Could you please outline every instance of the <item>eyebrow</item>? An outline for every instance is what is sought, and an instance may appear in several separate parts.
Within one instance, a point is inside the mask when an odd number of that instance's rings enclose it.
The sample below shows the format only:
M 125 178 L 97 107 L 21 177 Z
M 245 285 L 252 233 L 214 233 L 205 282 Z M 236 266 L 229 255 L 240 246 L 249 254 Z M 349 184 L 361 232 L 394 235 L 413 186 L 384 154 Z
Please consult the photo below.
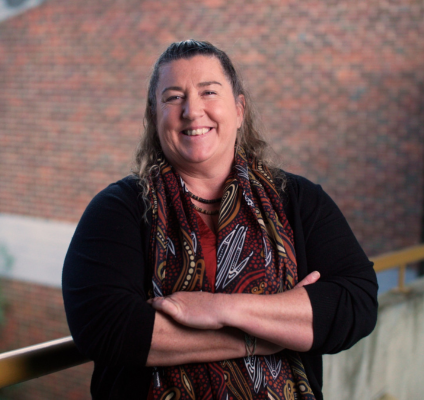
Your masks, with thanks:
M 216 81 L 208 81 L 204 82 L 200 82 L 197 86 L 200 87 L 204 87 L 216 84 L 222 86 L 222 85 L 220 82 Z M 180 91 L 184 90 L 180 87 L 176 86 L 169 86 L 171 87 L 167 87 L 162 90 L 161 94 L 165 93 L 166 91 L 173 90 Z
M 202 82 L 197 85 L 198 87 L 202 87 L 209 86 L 215 84 L 222 86 L 222 84 L 220 82 L 216 81 L 208 81 L 206 82 Z

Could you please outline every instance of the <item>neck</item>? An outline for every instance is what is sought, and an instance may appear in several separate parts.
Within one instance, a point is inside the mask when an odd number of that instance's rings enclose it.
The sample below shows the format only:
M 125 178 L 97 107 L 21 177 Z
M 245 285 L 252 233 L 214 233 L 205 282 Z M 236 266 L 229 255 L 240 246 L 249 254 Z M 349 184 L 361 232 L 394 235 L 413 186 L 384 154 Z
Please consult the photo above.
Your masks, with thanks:
M 197 165 L 192 168 L 192 166 L 188 166 L 185 168 L 180 168 L 174 166 L 176 170 L 182 178 L 190 191 L 196 195 L 205 199 L 213 199 L 222 197 L 225 182 L 231 171 L 232 166 L 232 162 L 225 167 L 222 165 L 215 166 L 212 168 L 206 168 L 203 166 Z
M 225 182 L 230 172 L 230 171 L 220 176 L 209 177 L 200 175 L 186 174 L 183 172 L 178 171 L 187 186 L 188 189 L 194 194 L 205 199 L 214 199 L 222 197 Z

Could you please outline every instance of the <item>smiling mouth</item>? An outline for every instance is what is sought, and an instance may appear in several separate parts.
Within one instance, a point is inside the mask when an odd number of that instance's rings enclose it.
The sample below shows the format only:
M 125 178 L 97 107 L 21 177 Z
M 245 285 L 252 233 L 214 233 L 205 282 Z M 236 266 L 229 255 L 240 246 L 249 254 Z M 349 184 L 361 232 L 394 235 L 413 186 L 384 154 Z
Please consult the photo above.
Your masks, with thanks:
M 200 129 L 189 130 L 191 129 L 184 130 L 181 132 L 185 135 L 190 136 L 199 136 L 209 132 L 212 128 L 198 128 Z

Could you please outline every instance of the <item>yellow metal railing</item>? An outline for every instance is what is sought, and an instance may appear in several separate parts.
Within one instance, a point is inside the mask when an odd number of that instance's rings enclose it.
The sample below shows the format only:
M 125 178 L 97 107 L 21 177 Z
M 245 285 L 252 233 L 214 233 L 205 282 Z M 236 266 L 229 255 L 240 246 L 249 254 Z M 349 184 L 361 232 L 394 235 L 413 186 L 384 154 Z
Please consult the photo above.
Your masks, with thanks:
M 401 250 L 380 255 L 371 259 L 374 263 L 374 270 L 377 272 L 385 271 L 386 270 L 395 268 L 399 268 L 398 281 L 398 286 L 396 289 L 401 292 L 406 292 L 408 291 L 405 285 L 405 274 L 407 265 L 413 263 L 424 260 L 424 244 L 409 247 Z
M 0 354 L 0 388 L 8 386 L 42 376 L 88 362 L 90 360 L 81 354 L 76 347 L 71 336 Z M 398 251 L 387 253 L 373 258 L 375 272 L 379 272 L 390 269 L 399 268 L 399 275 L 398 290 L 403 292 L 407 291 L 405 284 L 405 272 L 407 265 L 413 263 L 424 260 L 424 243 Z
M 47 342 L 0 354 L 0 388 L 8 386 L 49 374 L 81 364 L 88 362 L 90 360 L 81 354 L 76 347 L 71 336 Z

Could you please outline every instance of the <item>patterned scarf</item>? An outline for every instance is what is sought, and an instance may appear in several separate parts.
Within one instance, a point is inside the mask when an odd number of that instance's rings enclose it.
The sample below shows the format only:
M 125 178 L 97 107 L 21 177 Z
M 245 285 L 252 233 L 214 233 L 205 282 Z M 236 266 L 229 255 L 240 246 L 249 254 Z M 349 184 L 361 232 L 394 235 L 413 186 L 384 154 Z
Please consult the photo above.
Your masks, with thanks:
M 256 159 L 248 160 L 242 148 L 236 153 L 234 169 L 225 182 L 224 193 L 220 207 L 217 242 L 217 266 L 215 293 L 249 293 L 261 295 L 274 294 L 292 289 L 297 284 L 297 269 L 293 241 L 293 233 L 284 212 L 282 204 L 269 170 Z M 252 356 L 218 362 L 182 365 L 171 367 L 155 368 L 153 380 L 153 398 L 162 400 L 203 399 L 315 399 L 299 356 L 296 352 L 285 350 L 270 356 Z M 153 284 L 151 296 L 165 296 L 177 291 L 212 291 L 206 274 L 196 214 L 183 181 L 163 156 L 159 161 L 160 173 L 150 179 L 150 197 L 153 214 L 152 234 L 150 239 L 149 264 L 153 266 Z

